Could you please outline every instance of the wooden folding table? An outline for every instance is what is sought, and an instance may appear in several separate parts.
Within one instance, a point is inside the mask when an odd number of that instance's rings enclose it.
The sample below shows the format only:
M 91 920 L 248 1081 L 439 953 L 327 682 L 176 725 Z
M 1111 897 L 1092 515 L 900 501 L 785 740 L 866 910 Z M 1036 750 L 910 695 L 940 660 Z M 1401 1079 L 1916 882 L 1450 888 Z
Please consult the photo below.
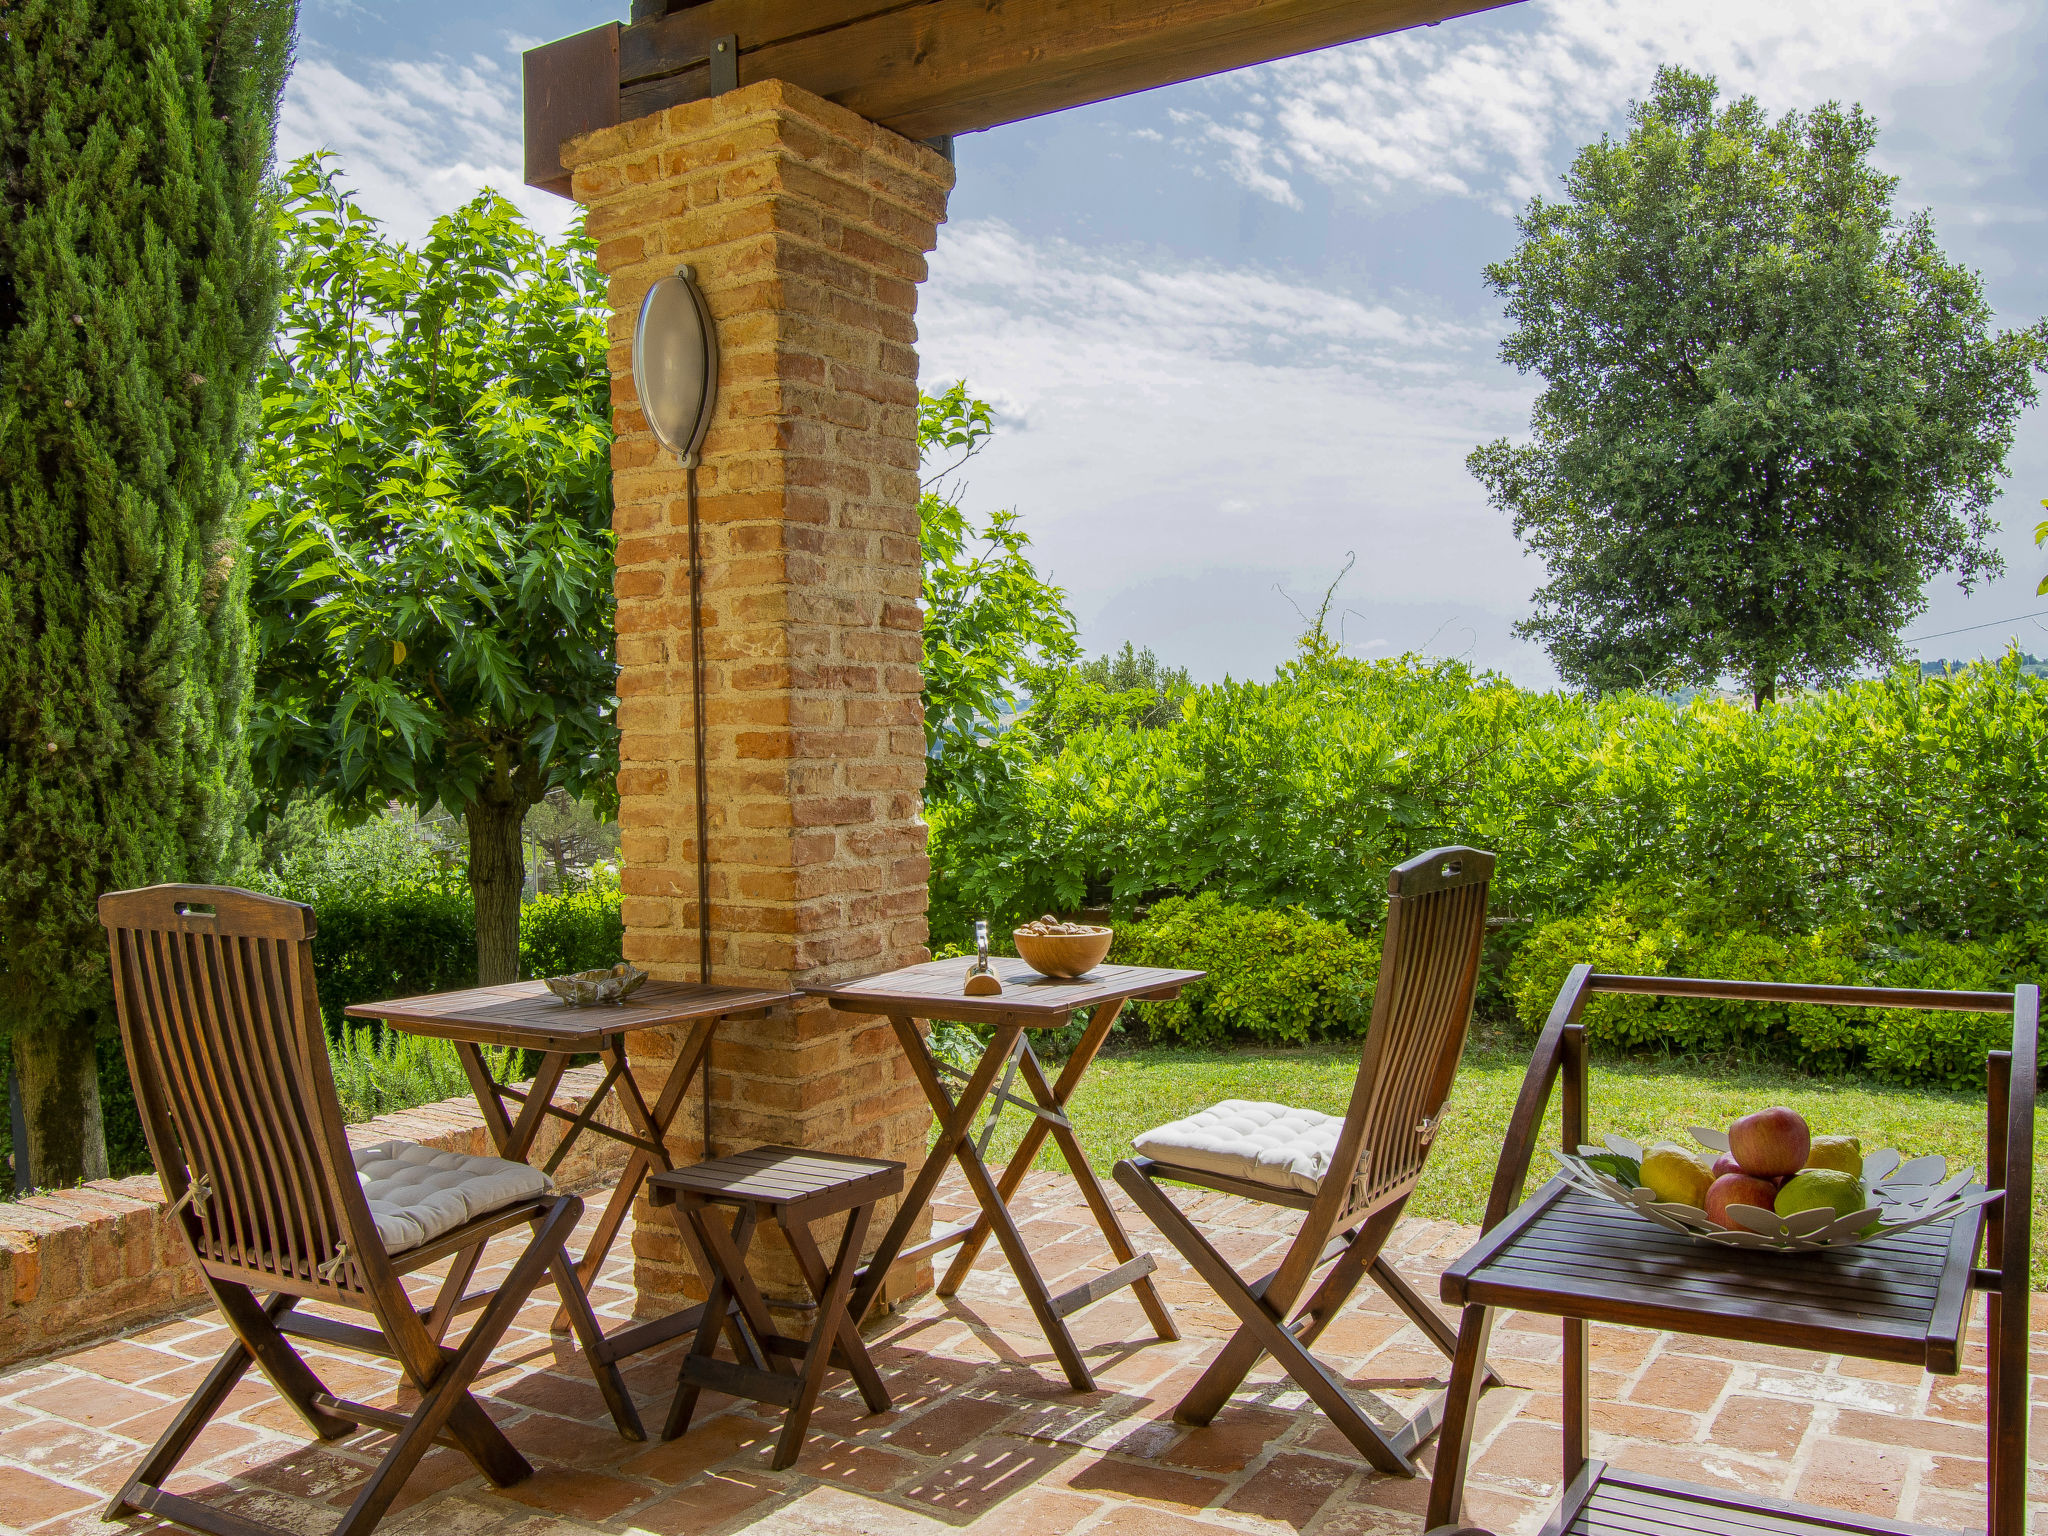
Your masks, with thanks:
M 970 959 L 964 957 L 912 966 L 842 986 L 807 988 L 841 1012 L 887 1016 L 942 1128 L 875 1254 L 860 1274 L 849 1310 L 855 1319 L 864 1316 L 893 1262 L 958 1246 L 960 1251 L 937 1288 L 942 1296 L 957 1290 L 992 1231 L 1065 1374 L 1076 1391 L 1094 1390 L 1093 1378 L 1064 1319 L 1124 1287 L 1132 1288 L 1160 1340 L 1177 1339 L 1178 1331 L 1152 1280 L 1154 1257 L 1136 1253 L 1074 1133 L 1065 1109 L 1127 999 L 1170 999 L 1203 972 L 1105 965 L 1074 981 L 1040 975 L 1021 959 L 998 957 L 989 962 L 1004 987 L 1000 995 L 968 997 L 962 991 Z M 1117 1267 L 1058 1296 L 1050 1294 L 1007 1207 L 1048 1134 L 1055 1140 L 1111 1251 Z M 949 1159 L 957 1159 L 982 1210 L 975 1219 L 942 1229 L 910 1248 L 904 1246 L 911 1228 L 928 1204 Z M 933 1057 L 916 1020 L 993 1025 L 993 1035 L 972 1073 L 962 1073 Z M 1049 1081 L 1026 1032 L 1062 1028 L 1080 1010 L 1092 1009 L 1086 1031 L 1054 1082 Z M 984 1160 L 997 1117 L 1005 1105 L 1014 1105 L 1035 1117 L 998 1178 Z M 996 1103 L 978 1136 L 973 1121 L 991 1096 Z M 957 1100 L 945 1084 L 949 1077 L 962 1084 Z M 1020 1081 L 1029 1098 L 1011 1092 Z
M 556 998 L 537 980 L 359 1004 L 346 1008 L 348 1017 L 380 1020 L 396 1030 L 451 1041 L 470 1083 L 499 1156 L 526 1163 L 546 1117 L 569 1122 L 542 1169 L 552 1175 L 584 1132 L 622 1142 L 633 1150 L 575 1272 L 586 1291 L 596 1277 L 643 1181 L 652 1170 L 671 1170 L 665 1137 L 692 1080 L 702 1070 L 716 1027 L 726 1018 L 760 1014 L 800 996 L 791 991 L 648 980 L 622 1004 L 570 1007 Z M 699 1309 L 692 1309 L 621 1330 L 603 1339 L 604 1356 L 591 1360 L 594 1375 L 622 1432 L 637 1440 L 645 1436 L 615 1362 L 695 1327 Z M 627 1069 L 626 1038 L 629 1032 L 690 1025 L 659 1098 L 650 1106 Z M 600 1056 L 607 1072 L 579 1113 L 559 1108 L 551 1102 L 574 1055 Z M 542 1059 L 527 1090 L 493 1081 L 481 1054 L 485 1045 L 540 1051 Z M 623 1132 L 597 1119 L 607 1098 L 616 1098 L 630 1126 Z M 557 1332 L 568 1327 L 565 1310 L 553 1320 Z M 507 1114 L 506 1101 L 519 1105 L 516 1120 Z M 693 1237 L 685 1230 L 684 1243 L 694 1252 Z

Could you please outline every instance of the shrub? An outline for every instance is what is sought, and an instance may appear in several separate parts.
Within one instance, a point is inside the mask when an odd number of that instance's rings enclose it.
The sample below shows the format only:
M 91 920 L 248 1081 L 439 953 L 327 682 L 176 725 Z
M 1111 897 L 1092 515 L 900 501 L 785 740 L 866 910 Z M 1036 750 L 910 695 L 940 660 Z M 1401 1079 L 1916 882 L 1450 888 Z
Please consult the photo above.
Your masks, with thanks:
M 1508 990 L 1518 1022 L 1531 1031 L 1541 1026 L 1572 965 L 1586 961 L 1599 971 L 1950 990 L 2008 991 L 2017 984 L 2038 979 L 2048 948 L 2048 925 L 2033 925 L 1994 941 L 1944 940 L 1925 935 L 1885 944 L 1873 929 L 1845 922 L 1802 934 L 1778 935 L 1730 926 L 1716 915 L 1673 908 L 1639 886 L 1604 890 L 1587 911 L 1541 924 L 1523 941 L 1509 967 Z M 1776 1058 L 1818 1071 L 1863 1070 L 1898 1083 L 1972 1090 L 1983 1086 L 1985 1052 L 2009 1043 L 2009 1025 L 1996 1014 L 1826 1007 L 1609 996 L 1590 998 L 1582 1018 L 1590 1038 L 1622 1047 L 1699 1054 L 1745 1053 Z
M 1340 924 L 1322 921 L 1299 909 L 1262 909 L 1226 902 L 1213 893 L 1161 902 L 1129 938 L 1120 937 L 1118 958 L 1128 963 L 1202 970 L 1208 974 L 1171 1001 L 1139 1004 L 1151 1034 L 1199 1044 L 1232 1035 L 1287 1045 L 1363 1032 L 1368 1022 L 1379 953 Z
M 564 895 L 542 895 L 523 909 L 520 934 L 521 974 L 527 977 L 544 977 L 609 966 L 621 959 L 624 938 L 619 884 L 616 875 L 600 867 L 588 888 Z
M 350 1025 L 335 1032 L 330 1053 L 337 1093 L 346 1121 L 357 1122 L 390 1112 L 470 1094 L 470 1085 L 450 1042 L 367 1026 Z M 488 1071 L 499 1082 L 511 1081 L 521 1054 L 516 1050 L 484 1047 L 483 1054 Z

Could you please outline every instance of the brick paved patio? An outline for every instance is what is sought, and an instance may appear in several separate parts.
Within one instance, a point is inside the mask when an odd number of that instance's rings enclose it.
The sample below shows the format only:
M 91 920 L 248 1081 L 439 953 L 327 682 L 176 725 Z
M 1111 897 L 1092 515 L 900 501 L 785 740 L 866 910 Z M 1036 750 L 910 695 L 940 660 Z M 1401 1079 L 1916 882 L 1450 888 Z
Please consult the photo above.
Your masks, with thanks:
M 766 1469 L 774 1420 L 710 1393 L 690 1434 L 671 1444 L 631 1445 L 617 1438 L 572 1348 L 544 1332 L 552 1302 L 532 1304 L 482 1381 L 487 1405 L 538 1470 L 527 1484 L 496 1492 L 454 1451 L 432 1452 L 381 1529 L 396 1536 L 539 1536 L 559 1532 L 806 1536 L 903 1536 L 963 1529 L 985 1536 L 1165 1536 L 1303 1531 L 1322 1536 L 1420 1532 L 1424 1485 L 1374 1474 L 1269 1367 L 1204 1431 L 1174 1425 L 1171 1407 L 1229 1321 L 1225 1313 L 1155 1237 L 1167 1293 L 1187 1337 L 1153 1345 L 1128 1291 L 1079 1315 L 1076 1329 L 1104 1386 L 1086 1397 L 1067 1391 L 1000 1261 L 990 1256 L 959 1298 L 927 1298 L 871 1331 L 897 1407 L 872 1418 L 836 1372 L 801 1462 L 783 1474 Z M 1629 1467 L 1954 1528 L 1982 1528 L 1981 1350 L 1958 1379 L 1792 1351 L 1724 1346 L 1629 1330 L 1594 1329 L 1595 1454 Z M 103 1529 L 95 1514 L 224 1342 L 219 1325 L 195 1316 L 0 1376 L 0 1523 L 43 1536 Z M 172 1487 L 313 1536 L 329 1527 L 385 1439 L 378 1430 L 320 1447 L 252 1371 Z M 1533 1533 L 1557 1485 L 1555 1326 L 1511 1316 L 1496 1330 L 1495 1360 L 1514 1386 L 1487 1396 L 1467 1516 L 1502 1532 Z M 1442 1360 L 1368 1287 L 1323 1345 L 1359 1385 L 1399 1399 L 1442 1379 Z M 1093 1230 L 1070 1182 L 1035 1174 L 1017 1207 L 1049 1277 L 1097 1269 Z M 1474 1232 L 1448 1224 L 1408 1221 L 1395 1237 L 1396 1262 L 1424 1292 Z M 1204 1213 L 1228 1258 L 1245 1265 L 1276 1242 L 1274 1213 L 1212 1195 Z M 396 1398 L 396 1375 L 373 1362 L 307 1351 L 334 1390 L 375 1403 Z M 673 1346 L 628 1370 L 645 1416 L 659 1426 L 674 1373 Z M 629 1260 L 616 1259 L 595 1299 L 614 1323 L 630 1315 Z M 2035 1297 L 2035 1368 L 2048 1372 L 2048 1296 Z M 2032 1445 L 2048 1446 L 2048 1383 L 2035 1377 Z M 2031 1530 L 2048 1533 L 2048 1475 L 2035 1472 Z M 958 1213 L 964 1193 L 955 1179 L 941 1196 Z M 1151 1231 L 1127 1209 L 1134 1236 Z

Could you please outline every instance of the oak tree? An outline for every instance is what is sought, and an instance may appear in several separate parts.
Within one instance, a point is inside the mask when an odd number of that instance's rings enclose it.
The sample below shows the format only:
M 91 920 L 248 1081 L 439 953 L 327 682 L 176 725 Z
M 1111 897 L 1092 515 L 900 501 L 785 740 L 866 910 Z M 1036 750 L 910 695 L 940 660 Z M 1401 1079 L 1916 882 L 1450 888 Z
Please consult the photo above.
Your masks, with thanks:
M 1894 210 L 1897 180 L 1869 164 L 1878 128 L 1860 108 L 1831 104 L 1770 120 L 1752 97 L 1718 105 L 1714 79 L 1666 67 L 1621 141 L 1605 138 L 1578 153 L 1558 200 L 1534 199 L 1520 219 L 1520 248 L 1485 272 L 1514 325 L 1503 358 L 1544 379 L 1527 442 L 1485 444 L 1467 462 L 1549 574 L 1519 632 L 1543 642 L 1566 681 L 1593 690 L 1739 682 L 1760 705 L 1788 684 L 1821 684 L 1899 657 L 1899 631 L 1922 610 L 1925 581 L 1948 571 L 1965 587 L 2001 569 L 1989 510 L 2019 412 L 2037 398 L 2033 375 L 2048 358 L 2048 323 L 1994 334 L 1979 276 L 1943 256 L 1928 215 Z

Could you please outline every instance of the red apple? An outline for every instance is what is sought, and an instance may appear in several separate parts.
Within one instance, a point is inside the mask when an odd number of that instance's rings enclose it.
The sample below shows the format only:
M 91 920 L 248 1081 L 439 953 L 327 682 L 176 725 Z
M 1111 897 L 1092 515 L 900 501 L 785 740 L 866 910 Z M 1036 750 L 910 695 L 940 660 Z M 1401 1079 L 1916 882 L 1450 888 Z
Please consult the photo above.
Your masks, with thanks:
M 1717 1156 L 1711 1167 L 1712 1175 L 1716 1177 L 1743 1171 L 1739 1162 L 1730 1153 L 1724 1152 Z
M 1801 1115 L 1780 1105 L 1737 1119 L 1728 1128 L 1730 1151 L 1744 1173 L 1759 1177 L 1789 1176 L 1802 1169 L 1811 1147 L 1810 1127 Z
M 1727 1216 L 1727 1207 L 1736 1204 L 1754 1206 L 1767 1211 L 1773 1211 L 1777 1191 L 1772 1182 L 1740 1173 L 1718 1176 L 1707 1190 L 1704 1200 L 1704 1210 L 1709 1219 L 1727 1230 L 1746 1230 Z

